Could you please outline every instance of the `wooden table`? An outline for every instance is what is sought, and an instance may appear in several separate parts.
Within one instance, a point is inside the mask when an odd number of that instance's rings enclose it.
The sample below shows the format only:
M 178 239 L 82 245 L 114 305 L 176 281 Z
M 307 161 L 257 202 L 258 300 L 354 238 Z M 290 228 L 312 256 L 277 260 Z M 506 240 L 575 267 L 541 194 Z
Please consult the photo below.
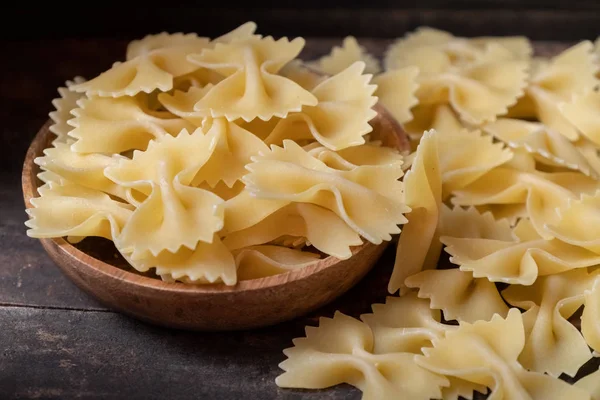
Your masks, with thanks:
M 110 311 L 83 293 L 65 278 L 47 256 L 38 242 L 26 236 L 24 223 L 26 219 L 20 185 L 21 165 L 27 146 L 52 109 L 51 101 L 56 95 L 56 88 L 77 75 L 90 78 L 111 66 L 112 61 L 123 58 L 126 42 L 114 40 L 89 40 L 26 41 L 2 44 L 2 81 L 0 97 L 3 103 L 0 109 L 2 154 L 0 166 L 0 399 L 20 398 L 43 399 L 99 398 L 114 399 L 273 399 L 360 398 L 360 392 L 348 386 L 326 391 L 283 390 L 276 387 L 273 380 L 280 372 L 277 364 L 284 360 L 282 349 L 291 346 L 291 339 L 302 335 L 305 324 L 315 324 L 319 315 L 331 316 L 336 309 L 354 316 L 370 311 L 370 304 L 385 300 L 387 281 L 394 261 L 394 245 L 390 246 L 374 270 L 353 289 L 329 306 L 303 318 L 266 329 L 244 332 L 216 333 L 196 333 L 170 330 L 148 325 Z M 303 56 L 308 59 L 324 53 L 340 40 L 309 40 Z M 370 50 L 380 55 L 388 42 L 384 40 L 364 40 Z M 554 51 L 560 44 L 543 45 L 543 51 Z

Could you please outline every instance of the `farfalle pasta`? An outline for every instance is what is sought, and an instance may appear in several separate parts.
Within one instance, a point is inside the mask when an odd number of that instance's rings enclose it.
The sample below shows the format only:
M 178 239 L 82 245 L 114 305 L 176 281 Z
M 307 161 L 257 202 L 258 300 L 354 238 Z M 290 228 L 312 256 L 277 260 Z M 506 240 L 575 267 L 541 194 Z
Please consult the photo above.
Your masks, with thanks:
M 519 361 L 525 368 L 540 372 L 545 372 L 557 377 L 564 373 L 570 376 L 575 376 L 579 368 L 592 357 L 591 353 L 582 335 L 568 320 L 584 303 L 584 293 L 592 288 L 593 283 L 598 277 L 598 273 L 589 273 L 584 267 L 562 273 L 538 278 L 534 284 L 530 286 L 513 285 L 502 292 L 503 296 L 509 304 L 524 309 L 523 320 L 526 338 L 524 347 L 519 357 Z
M 305 39 L 258 35 L 251 21 L 213 40 L 190 33 L 157 33 L 129 43 L 124 59 L 97 77 L 68 80 L 53 103 L 50 131 L 56 136 L 35 163 L 40 166 L 38 196 L 30 201 L 27 235 L 38 238 L 66 237 L 73 244 L 92 236 L 110 240 L 133 269 L 161 280 L 191 285 L 234 284 L 238 282 L 314 271 L 326 256 L 348 261 L 366 241 L 376 245 L 399 238 L 394 268 L 388 282 L 389 297 L 358 319 L 336 312 L 332 318 L 322 318 L 288 349 L 276 385 L 289 388 L 324 388 L 346 382 L 361 390 L 365 399 L 471 399 L 488 390 L 490 399 L 592 399 L 600 396 L 597 371 L 571 385 L 558 378 L 582 376 L 581 366 L 600 352 L 600 230 L 600 141 L 598 52 L 585 40 L 551 58 L 536 57 L 527 37 L 461 37 L 425 26 L 390 44 L 382 63 L 351 35 L 325 57 L 307 62 L 300 58 Z M 381 122 L 397 124 L 409 135 L 411 150 L 405 154 L 387 146 L 376 130 Z M 382 105 L 396 121 L 382 117 Z
M 329 256 L 342 260 L 350 258 L 365 240 L 380 244 L 399 232 L 408 208 L 404 204 L 402 177 L 404 158 L 397 149 L 386 147 L 368 136 L 378 127 L 375 91 L 379 88 L 365 68 L 362 56 L 328 76 L 316 70 L 298 57 L 305 43 L 303 38 L 287 39 L 256 34 L 256 24 L 249 22 L 213 40 L 193 33 L 158 33 L 130 42 L 123 60 L 107 71 L 88 80 L 78 77 L 59 89 L 60 99 L 55 99 L 51 130 L 57 137 L 35 162 L 40 168 L 39 179 L 45 184 L 31 204 L 28 235 L 41 238 L 64 237 L 74 243 L 93 235 L 111 240 L 120 254 L 136 270 L 167 281 L 198 285 L 217 283 L 234 285 L 240 280 L 259 279 L 308 267 Z M 394 106 L 394 113 L 409 118 L 414 99 L 416 69 L 410 68 L 380 78 L 386 103 Z M 290 168 L 264 172 L 282 176 L 267 189 L 256 171 L 273 155 L 292 154 L 288 160 L 269 160 Z M 293 171 L 309 178 L 306 194 L 279 195 L 295 178 Z M 377 205 L 366 217 L 361 211 L 369 202 Z M 282 154 L 269 146 L 285 144 Z M 346 46 L 350 49 L 358 43 L 347 41 Z

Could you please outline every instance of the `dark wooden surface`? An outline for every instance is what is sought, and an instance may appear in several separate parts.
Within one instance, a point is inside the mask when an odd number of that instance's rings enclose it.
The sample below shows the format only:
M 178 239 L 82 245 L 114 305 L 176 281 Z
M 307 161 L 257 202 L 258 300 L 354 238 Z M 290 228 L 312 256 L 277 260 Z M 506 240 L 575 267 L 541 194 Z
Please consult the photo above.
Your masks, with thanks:
M 390 246 L 374 270 L 351 291 L 325 308 L 308 316 L 270 328 L 244 332 L 203 334 L 169 330 L 148 325 L 110 311 L 84 294 L 66 279 L 51 262 L 38 242 L 25 236 L 25 215 L 20 186 L 21 165 L 27 146 L 52 109 L 50 102 L 56 95 L 56 88 L 77 74 L 89 78 L 109 67 L 113 61 L 122 58 L 126 42 L 112 39 L 14 41 L 1 43 L 0 53 L 5 55 L 1 63 L 0 160 L 0 399 L 24 398 L 37 399 L 107 398 L 114 399 L 238 399 L 243 397 L 251 399 L 306 399 L 360 398 L 360 392 L 348 386 L 326 391 L 281 390 L 274 385 L 274 378 L 281 372 L 276 365 L 283 360 L 282 349 L 291 345 L 292 338 L 302 336 L 305 324 L 314 324 L 319 315 L 331 316 L 336 309 L 355 316 L 370 310 L 370 304 L 385 300 L 387 280 L 393 264 L 394 246 Z M 310 40 L 304 55 L 307 59 L 323 53 L 338 40 Z M 363 42 L 374 52 L 380 54 L 388 41 L 371 40 Z

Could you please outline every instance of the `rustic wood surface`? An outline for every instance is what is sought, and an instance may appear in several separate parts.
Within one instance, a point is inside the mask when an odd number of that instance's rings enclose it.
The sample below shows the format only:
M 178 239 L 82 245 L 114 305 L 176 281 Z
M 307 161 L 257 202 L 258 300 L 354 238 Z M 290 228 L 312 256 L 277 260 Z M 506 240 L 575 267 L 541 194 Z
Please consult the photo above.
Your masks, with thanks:
M 254 399 L 360 399 L 360 392 L 346 385 L 331 390 L 319 391 L 282 390 L 275 387 L 274 378 L 281 372 L 276 365 L 285 358 L 280 350 L 291 345 L 292 338 L 302 336 L 305 324 L 315 324 L 319 316 L 331 316 L 336 309 L 354 316 L 369 311 L 371 303 L 384 301 L 394 257 L 394 245 L 388 248 L 374 269 L 352 289 L 333 303 L 305 317 L 265 329 L 227 333 L 193 333 L 156 327 L 107 310 L 72 284 L 51 261 L 38 241 L 26 236 L 24 222 L 26 218 L 20 185 L 20 175 L 26 149 L 37 131 L 45 122 L 58 86 L 78 74 L 89 78 L 109 67 L 113 61 L 122 58 L 126 42 L 114 40 L 71 40 L 27 41 L 0 44 L 1 54 L 7 55 L 0 64 L 2 70 L 0 92 L 2 104 L 0 108 L 2 153 L 0 159 L 0 399 L 24 398 L 41 399 L 105 398 L 116 399 L 236 399 L 243 397 Z M 340 39 L 309 40 L 304 56 L 310 58 L 324 53 Z M 381 54 L 388 41 L 371 40 L 363 42 L 376 54 Z M 550 54 L 565 46 L 551 43 L 539 47 L 543 52 Z M 597 362 L 589 365 L 580 375 L 597 368 Z

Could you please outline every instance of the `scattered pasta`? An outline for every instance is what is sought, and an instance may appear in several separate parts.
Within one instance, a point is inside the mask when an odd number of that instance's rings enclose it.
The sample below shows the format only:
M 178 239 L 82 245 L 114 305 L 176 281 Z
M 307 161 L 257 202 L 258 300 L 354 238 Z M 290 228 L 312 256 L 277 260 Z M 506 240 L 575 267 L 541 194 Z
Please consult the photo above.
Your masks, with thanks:
M 330 343 L 360 343 L 361 337 L 369 337 L 368 354 L 387 354 L 401 360 L 403 351 L 415 354 L 410 369 L 417 365 L 435 375 L 419 375 L 441 393 L 393 392 L 394 398 L 437 399 L 473 398 L 475 392 L 487 393 L 489 399 L 598 399 L 600 395 L 600 370 L 570 384 L 560 378 L 567 376 L 574 378 L 591 358 L 600 356 L 600 167 L 600 103 L 597 90 L 600 61 L 587 40 L 550 59 L 534 58 L 528 39 L 520 37 L 461 38 L 444 31 L 424 27 L 392 43 L 384 58 L 385 71 L 373 79 L 380 84 L 376 93 L 396 93 L 395 104 L 408 104 L 408 89 L 400 90 L 384 75 L 417 69 L 415 98 L 408 113 L 395 115 L 412 140 L 411 154 L 406 157 L 404 184 L 405 204 L 410 208 L 400 235 L 386 303 L 373 305 L 373 313 L 360 316 L 372 333 L 363 326 L 361 335 L 344 324 L 360 326 L 358 321 L 338 314 L 331 320 L 321 319 L 320 326 L 307 328 L 307 339 L 296 339 L 281 367 L 285 372 L 276 381 L 280 387 L 314 387 L 300 373 L 318 365 L 314 338 L 326 330 Z M 368 399 L 374 391 L 372 373 L 330 364 L 327 372 L 340 378 L 318 387 L 345 382 L 358 387 Z M 380 382 L 381 398 L 386 398 L 388 382 Z M 450 262 L 440 262 L 446 253 Z M 323 359 L 333 360 L 338 354 Z
M 357 246 L 389 242 L 399 234 L 394 268 L 388 282 L 388 298 L 357 319 L 339 312 L 306 329 L 306 337 L 293 340 L 275 383 L 284 388 L 324 389 L 345 382 L 362 390 L 364 399 L 472 399 L 475 392 L 488 393 L 489 399 L 600 399 L 600 370 L 571 384 L 561 377 L 576 377 L 585 363 L 600 355 L 600 66 L 599 42 L 583 41 L 550 58 L 535 57 L 527 37 L 461 37 L 425 26 L 393 42 L 381 62 L 351 35 L 319 60 L 299 60 L 305 40 L 257 35 L 255 23 L 247 23 L 213 40 L 192 34 L 161 33 L 130 42 L 123 60 L 93 79 L 74 78 L 59 89 L 50 130 L 56 137 L 36 160 L 42 185 L 28 210 L 28 236 L 39 238 L 64 237 L 73 244 L 92 236 L 110 239 L 127 262 L 139 272 L 153 271 L 158 279 L 192 285 L 233 284 L 309 268 L 326 257 L 348 260 Z M 372 139 L 379 101 L 411 138 L 410 155 Z

